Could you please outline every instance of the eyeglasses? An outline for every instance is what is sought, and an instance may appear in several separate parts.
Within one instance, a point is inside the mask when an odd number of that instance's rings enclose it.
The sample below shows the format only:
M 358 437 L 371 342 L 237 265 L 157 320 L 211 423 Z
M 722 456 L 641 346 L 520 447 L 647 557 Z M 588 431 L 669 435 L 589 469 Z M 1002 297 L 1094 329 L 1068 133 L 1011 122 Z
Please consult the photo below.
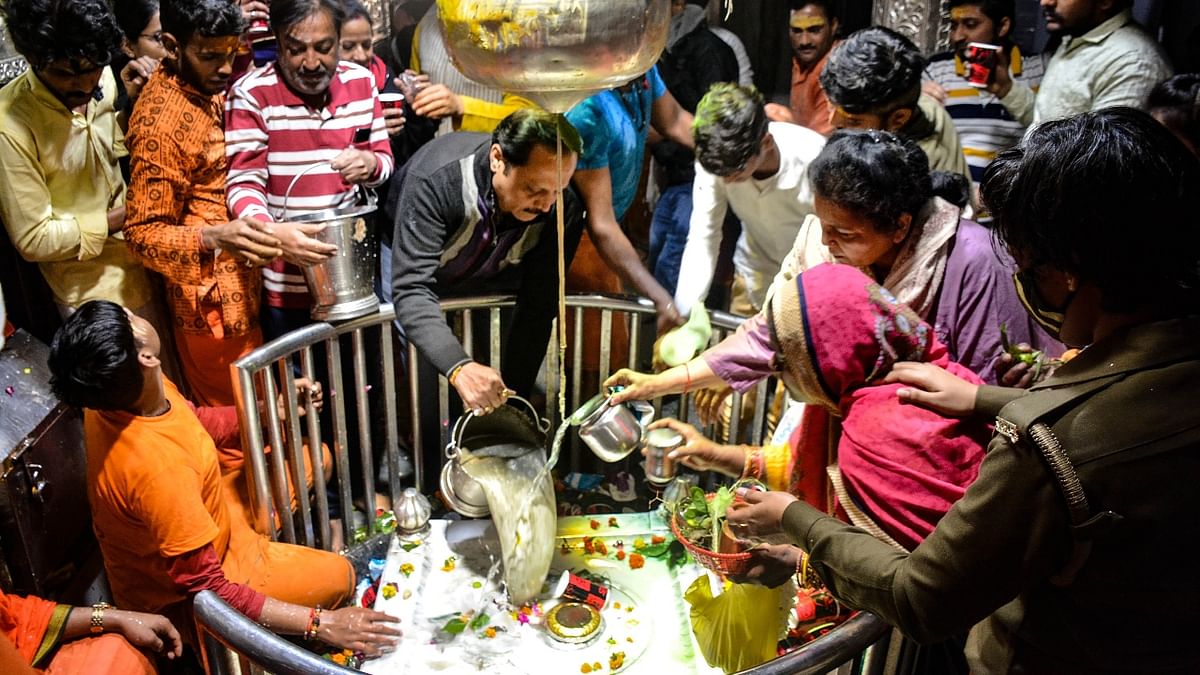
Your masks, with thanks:
M 144 38 L 152 41 L 162 46 L 162 30 L 152 33 L 145 33 L 139 34 L 139 38 Z

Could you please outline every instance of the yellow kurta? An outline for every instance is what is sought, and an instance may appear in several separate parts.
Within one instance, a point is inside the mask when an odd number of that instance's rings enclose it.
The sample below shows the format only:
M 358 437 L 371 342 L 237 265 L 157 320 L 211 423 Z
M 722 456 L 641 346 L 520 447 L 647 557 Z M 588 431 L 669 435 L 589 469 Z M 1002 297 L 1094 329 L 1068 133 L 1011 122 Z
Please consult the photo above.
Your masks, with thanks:
M 70 112 L 31 71 L 25 72 L 0 90 L 0 214 L 10 238 L 22 257 L 38 264 L 58 303 L 72 308 L 94 299 L 110 300 L 135 310 L 150 301 L 150 287 L 143 267 L 128 251 L 121 234 L 109 235 L 106 212 L 125 203 L 125 185 L 117 160 L 127 154 L 115 110 L 116 82 L 108 68 L 101 81 L 102 99 L 90 101 L 85 114 Z

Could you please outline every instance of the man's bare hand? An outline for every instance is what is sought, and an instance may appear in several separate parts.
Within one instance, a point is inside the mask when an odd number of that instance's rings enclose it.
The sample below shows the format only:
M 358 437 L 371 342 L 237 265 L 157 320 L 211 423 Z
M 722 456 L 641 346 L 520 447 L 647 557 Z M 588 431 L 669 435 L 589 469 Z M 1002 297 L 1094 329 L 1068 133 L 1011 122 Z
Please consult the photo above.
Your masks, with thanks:
M 180 657 L 182 653 L 182 644 L 181 637 L 177 630 L 167 618 L 161 615 L 114 609 L 107 609 L 104 615 L 105 629 L 109 630 L 110 623 L 112 631 L 122 634 L 131 644 L 140 649 L 144 649 L 155 654 L 161 654 L 170 660 Z
M 923 80 L 921 84 L 921 92 L 929 96 L 944 106 L 948 97 L 946 90 L 936 82 L 929 80 Z
M 884 379 L 885 383 L 901 383 L 909 386 L 896 392 L 902 402 L 916 404 L 950 417 L 965 417 L 973 412 L 978 385 L 966 381 L 936 365 L 916 362 L 897 362 Z
M 657 333 L 661 335 L 685 323 L 685 319 L 678 311 L 673 301 L 669 299 L 656 304 L 657 319 L 656 323 Z
M 297 378 L 293 381 L 298 403 L 297 410 L 299 417 L 305 416 L 309 409 L 319 413 L 323 408 L 323 389 L 321 383 L 302 378 Z M 287 412 L 287 404 L 282 391 L 277 396 L 277 408 L 280 419 L 285 419 Z
M 326 224 L 286 222 L 270 223 L 268 232 L 275 235 L 279 241 L 283 258 L 294 265 L 305 266 L 320 263 L 336 254 L 338 250 L 335 245 L 324 243 L 312 238 L 326 228 Z
M 464 111 L 464 106 L 460 97 L 443 84 L 434 84 L 424 88 L 411 100 L 414 113 L 421 116 L 436 119 L 441 119 L 447 117 L 460 117 Z
M 480 363 L 470 362 L 461 367 L 455 376 L 453 385 L 467 408 L 477 415 L 488 415 L 504 403 L 512 392 L 505 385 L 498 371 Z
M 997 54 L 996 64 L 993 70 L 993 77 L 986 90 L 998 98 L 1002 99 L 1012 90 L 1013 82 L 1009 69 L 1010 63 L 1008 51 L 1002 48 Z
M 740 538 L 765 537 L 782 531 L 782 518 L 784 513 L 791 504 L 797 501 L 797 497 L 788 492 L 776 491 L 763 492 L 739 487 L 737 494 L 740 499 L 736 499 L 727 511 L 727 520 L 734 535 Z
M 389 137 L 394 137 L 401 133 L 405 127 L 406 121 L 404 113 L 402 109 L 388 107 L 383 109 L 383 115 L 386 129 Z
M 126 213 L 126 209 L 124 204 L 109 210 L 106 215 L 107 219 L 108 230 L 110 234 L 121 232 L 124 228 Z
M 146 83 L 159 64 L 158 60 L 148 56 L 142 56 L 127 63 L 120 72 L 119 76 L 125 86 L 126 92 L 131 102 L 136 101 L 142 88 Z
M 248 24 L 256 20 L 269 20 L 269 5 L 262 0 L 239 0 L 239 5 L 244 16 Z
M 769 103 L 765 105 L 765 113 L 769 121 L 790 123 L 795 124 L 797 123 L 790 107 L 776 103 Z
M 771 588 L 778 587 L 792 578 L 796 573 L 798 561 L 803 552 L 798 548 L 788 544 L 775 544 L 752 548 L 749 552 L 752 557 L 750 566 L 744 576 L 730 577 L 737 583 L 754 583 Z
M 344 180 L 348 183 L 354 184 L 366 182 L 373 176 L 378 164 L 378 159 L 373 152 L 357 148 L 346 148 L 330 162 L 331 168 L 339 172 Z
M 205 227 L 201 231 L 201 244 L 208 251 L 220 250 L 227 252 L 239 260 L 257 266 L 266 265 L 283 253 L 280 240 L 272 234 L 270 225 L 254 219 L 236 219 L 223 224 Z
M 345 607 L 337 610 L 323 612 L 317 631 L 317 639 L 334 646 L 361 652 L 370 657 L 377 656 L 394 648 L 396 639 L 403 634 L 391 624 L 398 624 L 400 620 L 390 615 L 359 607 Z

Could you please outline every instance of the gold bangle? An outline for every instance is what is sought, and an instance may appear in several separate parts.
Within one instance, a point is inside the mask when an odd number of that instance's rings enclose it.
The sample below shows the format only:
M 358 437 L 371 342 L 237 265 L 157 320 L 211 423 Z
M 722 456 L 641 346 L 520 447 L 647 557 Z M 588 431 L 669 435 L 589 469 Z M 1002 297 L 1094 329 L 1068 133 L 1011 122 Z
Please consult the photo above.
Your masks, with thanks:
M 104 630 L 104 611 L 113 607 L 108 602 L 101 602 L 93 605 L 92 608 L 90 623 L 90 634 L 101 634 Z
M 448 381 L 451 386 L 455 386 L 455 380 L 457 376 L 466 364 L 466 362 L 457 366 L 449 373 L 448 377 Z

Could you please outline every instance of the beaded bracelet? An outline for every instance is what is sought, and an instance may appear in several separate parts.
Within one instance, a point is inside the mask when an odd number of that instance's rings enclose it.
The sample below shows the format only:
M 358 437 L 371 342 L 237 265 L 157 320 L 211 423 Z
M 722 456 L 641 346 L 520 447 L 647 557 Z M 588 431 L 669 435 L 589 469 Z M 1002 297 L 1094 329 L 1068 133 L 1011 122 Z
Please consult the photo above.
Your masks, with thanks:
M 304 632 L 303 636 L 305 640 L 311 640 L 316 639 L 321 617 L 322 609 L 319 605 L 317 607 L 310 609 L 310 613 L 307 627 Z

